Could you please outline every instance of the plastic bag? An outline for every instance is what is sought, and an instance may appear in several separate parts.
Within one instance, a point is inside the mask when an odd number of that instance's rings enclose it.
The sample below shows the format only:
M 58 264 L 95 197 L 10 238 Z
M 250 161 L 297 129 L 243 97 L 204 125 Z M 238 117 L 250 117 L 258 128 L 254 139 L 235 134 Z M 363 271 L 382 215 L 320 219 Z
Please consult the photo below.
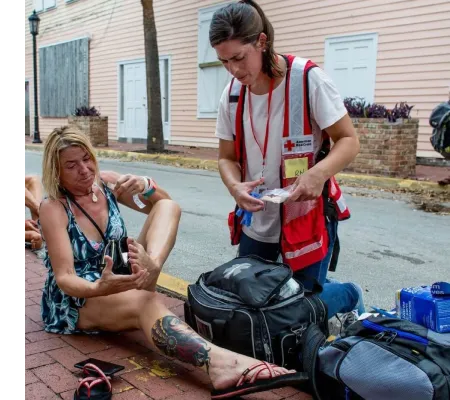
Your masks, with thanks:
M 292 278 L 291 277 L 281 289 L 278 295 L 280 299 L 285 299 L 292 296 L 296 294 L 300 291 L 300 287 L 298 283 L 295 279 Z
M 141 209 L 145 208 L 146 206 L 140 199 L 137 193 L 134 195 L 133 196 L 133 200 L 136 205 Z M 110 190 L 114 191 L 116 186 L 117 185 L 111 182 L 108 182 L 106 185 Z
M 290 196 L 293 185 L 291 185 L 284 188 L 280 188 L 268 190 L 263 191 L 261 194 L 261 200 L 280 204 L 287 200 Z

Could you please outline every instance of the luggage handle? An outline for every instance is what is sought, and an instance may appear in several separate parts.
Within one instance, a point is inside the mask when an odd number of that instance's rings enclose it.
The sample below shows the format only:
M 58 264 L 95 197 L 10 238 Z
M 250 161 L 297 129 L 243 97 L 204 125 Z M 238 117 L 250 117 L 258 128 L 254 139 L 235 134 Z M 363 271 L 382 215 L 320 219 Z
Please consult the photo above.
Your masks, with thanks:
M 266 273 L 272 272 L 274 270 L 278 268 L 280 268 L 280 267 L 278 264 L 277 266 L 263 270 L 259 271 L 253 274 L 257 278 L 262 275 Z

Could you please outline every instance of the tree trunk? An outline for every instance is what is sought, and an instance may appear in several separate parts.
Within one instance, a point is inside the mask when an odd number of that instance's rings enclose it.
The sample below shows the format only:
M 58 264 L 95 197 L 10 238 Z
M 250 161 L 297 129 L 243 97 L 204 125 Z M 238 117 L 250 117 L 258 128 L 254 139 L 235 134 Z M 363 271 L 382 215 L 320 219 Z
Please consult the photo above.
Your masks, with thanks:
M 145 50 L 146 74 L 147 98 L 148 99 L 147 106 L 148 119 L 147 134 L 147 152 L 153 152 L 157 151 L 160 152 L 164 150 L 164 141 L 161 108 L 160 75 L 159 66 L 159 57 L 157 41 L 157 35 L 153 7 L 153 0 L 141 0 L 143 11 L 143 22 L 144 28 Z

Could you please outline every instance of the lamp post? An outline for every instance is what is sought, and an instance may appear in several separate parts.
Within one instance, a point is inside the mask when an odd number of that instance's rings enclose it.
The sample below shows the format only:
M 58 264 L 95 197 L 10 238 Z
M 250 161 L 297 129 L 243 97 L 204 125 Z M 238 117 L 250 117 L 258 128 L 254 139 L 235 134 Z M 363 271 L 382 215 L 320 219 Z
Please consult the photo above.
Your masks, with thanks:
M 40 138 L 39 127 L 38 107 L 37 80 L 37 60 L 36 37 L 39 32 L 39 27 L 40 19 L 35 10 L 29 18 L 30 32 L 33 37 L 33 62 L 34 84 L 34 132 L 33 143 L 42 143 Z

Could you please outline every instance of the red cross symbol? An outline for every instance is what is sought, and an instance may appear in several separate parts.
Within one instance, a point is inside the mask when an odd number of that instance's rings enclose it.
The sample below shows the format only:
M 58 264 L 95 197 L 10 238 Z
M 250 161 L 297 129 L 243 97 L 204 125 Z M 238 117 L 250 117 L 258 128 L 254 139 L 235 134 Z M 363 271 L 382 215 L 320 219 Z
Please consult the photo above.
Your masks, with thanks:
M 295 146 L 295 144 L 289 140 L 285 142 L 284 147 L 289 153 Z

